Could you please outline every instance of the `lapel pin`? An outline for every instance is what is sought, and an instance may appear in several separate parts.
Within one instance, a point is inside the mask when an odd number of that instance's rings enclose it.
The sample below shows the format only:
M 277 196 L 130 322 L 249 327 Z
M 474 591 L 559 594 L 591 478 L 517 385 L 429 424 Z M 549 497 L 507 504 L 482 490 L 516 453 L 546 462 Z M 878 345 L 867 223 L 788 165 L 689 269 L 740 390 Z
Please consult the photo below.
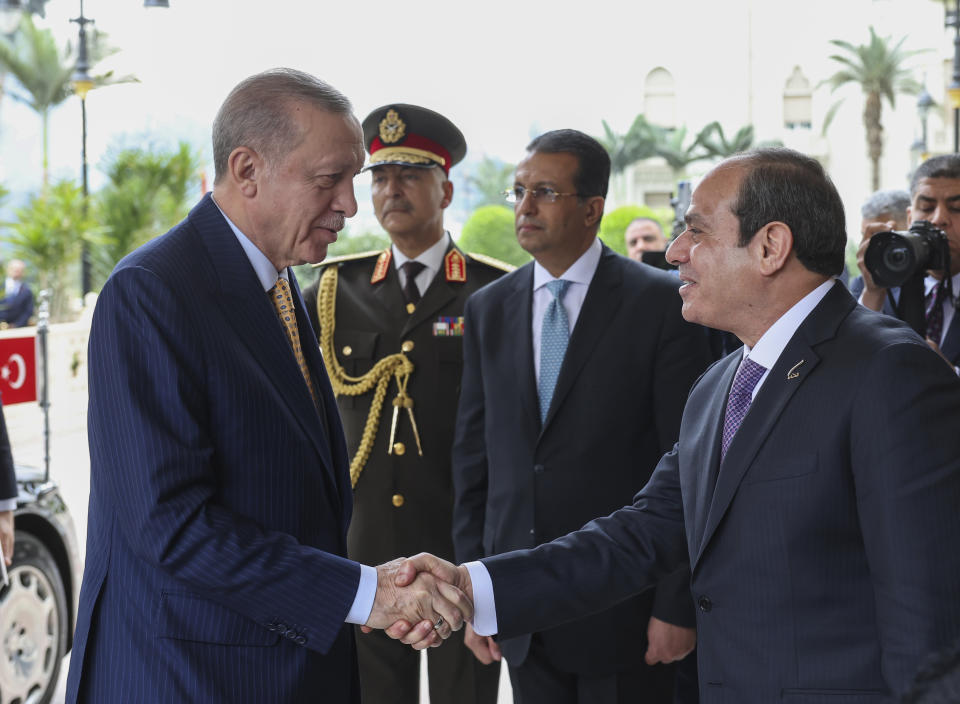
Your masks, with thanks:
M 802 359 L 792 367 L 789 371 L 787 375 L 787 380 L 793 379 L 799 377 L 799 372 L 797 371 L 802 364 L 806 361 Z

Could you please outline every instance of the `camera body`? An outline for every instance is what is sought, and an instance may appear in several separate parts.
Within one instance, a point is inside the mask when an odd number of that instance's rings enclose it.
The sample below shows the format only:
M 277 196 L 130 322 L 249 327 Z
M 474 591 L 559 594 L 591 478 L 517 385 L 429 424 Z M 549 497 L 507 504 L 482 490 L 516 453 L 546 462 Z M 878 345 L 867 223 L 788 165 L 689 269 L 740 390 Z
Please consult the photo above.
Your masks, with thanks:
M 684 219 L 685 214 L 691 203 L 692 191 L 692 183 L 688 180 L 680 180 L 677 185 L 677 192 L 676 196 L 671 198 L 670 203 L 674 210 L 673 230 L 671 234 L 671 239 L 676 238 L 686 227 Z
M 886 288 L 901 286 L 915 276 L 922 277 L 927 270 L 938 270 L 949 271 L 949 243 L 945 233 L 928 221 L 923 220 L 912 223 L 908 231 L 888 231 L 877 233 L 871 237 L 863 260 L 876 285 Z

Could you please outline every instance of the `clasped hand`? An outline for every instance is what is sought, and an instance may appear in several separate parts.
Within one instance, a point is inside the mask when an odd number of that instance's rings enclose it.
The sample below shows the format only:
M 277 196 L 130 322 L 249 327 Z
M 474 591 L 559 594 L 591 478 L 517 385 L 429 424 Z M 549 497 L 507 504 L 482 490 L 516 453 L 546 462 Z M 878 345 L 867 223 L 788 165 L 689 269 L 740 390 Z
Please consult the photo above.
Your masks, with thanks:
M 369 619 L 362 629 L 366 633 L 374 629 L 384 629 L 391 638 L 398 639 L 418 650 L 438 645 L 473 617 L 472 588 L 468 571 L 424 552 L 412 558 L 400 558 L 377 567 L 378 585 L 373 607 Z

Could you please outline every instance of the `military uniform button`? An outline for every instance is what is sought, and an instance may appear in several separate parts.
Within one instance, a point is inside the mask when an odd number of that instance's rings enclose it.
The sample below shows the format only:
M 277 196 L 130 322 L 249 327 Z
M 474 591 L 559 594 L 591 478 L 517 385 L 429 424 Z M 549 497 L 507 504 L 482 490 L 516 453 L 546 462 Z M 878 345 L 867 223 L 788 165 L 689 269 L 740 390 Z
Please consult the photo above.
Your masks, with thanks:
M 307 638 L 301 635 L 296 637 L 295 642 L 299 645 L 305 645 Z
M 393 506 L 398 508 L 403 506 L 405 500 L 402 494 L 396 494 L 392 496 L 392 502 Z
M 405 452 L 405 446 L 403 442 L 398 442 L 394 444 L 393 449 L 394 453 L 402 456 Z
M 345 356 L 350 356 L 352 353 L 352 347 L 348 345 L 347 345 L 342 348 L 342 354 Z
M 416 307 L 414 303 L 407 303 L 406 306 L 406 310 L 408 314 L 412 314 L 415 311 Z
M 712 602 L 710 598 L 706 596 L 701 596 L 698 600 L 698 607 L 702 612 L 707 613 L 711 611 L 713 606 Z
M 407 340 L 402 343 L 401 348 L 402 352 L 411 352 L 414 348 L 414 342 L 410 340 Z

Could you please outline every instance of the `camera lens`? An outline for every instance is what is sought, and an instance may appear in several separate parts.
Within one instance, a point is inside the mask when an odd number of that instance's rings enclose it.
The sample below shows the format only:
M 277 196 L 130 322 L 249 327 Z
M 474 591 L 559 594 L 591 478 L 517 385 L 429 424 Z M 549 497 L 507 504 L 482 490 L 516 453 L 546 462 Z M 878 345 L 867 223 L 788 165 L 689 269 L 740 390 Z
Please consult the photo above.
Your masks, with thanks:
M 890 273 L 899 273 L 910 270 L 913 258 L 911 249 L 903 244 L 898 243 L 888 247 L 883 253 L 882 261 L 884 265 Z

